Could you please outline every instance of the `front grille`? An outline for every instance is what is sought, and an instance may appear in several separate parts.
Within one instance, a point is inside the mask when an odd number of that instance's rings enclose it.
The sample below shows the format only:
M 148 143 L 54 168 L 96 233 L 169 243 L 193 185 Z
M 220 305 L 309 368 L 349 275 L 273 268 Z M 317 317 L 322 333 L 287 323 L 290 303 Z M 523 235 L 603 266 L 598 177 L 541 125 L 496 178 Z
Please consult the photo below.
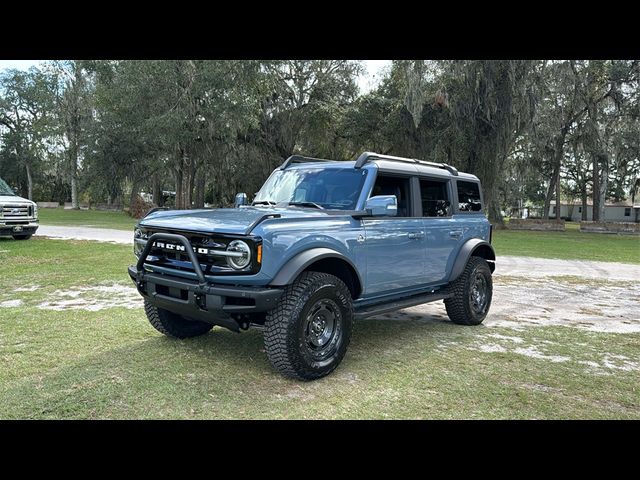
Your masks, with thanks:
M 235 270 L 228 265 L 225 257 L 212 255 L 202 254 L 197 251 L 198 247 L 202 247 L 211 250 L 220 250 L 225 251 L 228 244 L 236 238 L 229 238 L 215 235 L 207 236 L 179 231 L 162 231 L 145 229 L 146 239 L 155 233 L 170 233 L 179 234 L 185 236 L 196 250 L 195 253 L 200 265 L 201 269 L 205 275 L 235 275 L 245 273 L 256 273 L 260 268 L 254 260 L 245 270 Z M 190 272 L 194 272 L 193 266 L 186 252 L 172 250 L 155 247 L 151 249 L 146 263 L 182 271 Z M 249 245 L 253 245 L 252 241 L 245 239 Z M 252 251 L 252 256 L 255 260 L 255 251 Z M 156 244 L 163 241 L 159 239 Z
M 25 218 L 32 217 L 33 211 L 33 207 L 30 205 L 3 205 L 2 210 L 2 218 L 18 218 L 23 217 Z

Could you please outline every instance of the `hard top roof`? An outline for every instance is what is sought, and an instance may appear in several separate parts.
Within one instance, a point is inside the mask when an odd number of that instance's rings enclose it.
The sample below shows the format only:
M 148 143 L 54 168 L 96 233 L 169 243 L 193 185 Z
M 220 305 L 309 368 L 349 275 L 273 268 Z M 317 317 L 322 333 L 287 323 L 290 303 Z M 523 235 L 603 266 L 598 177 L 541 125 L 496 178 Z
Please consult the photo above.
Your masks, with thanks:
M 467 180 L 478 180 L 477 176 L 461 172 L 449 165 L 442 163 L 429 162 L 423 160 L 392 156 L 379 154 L 371 152 L 364 152 L 356 161 L 340 161 L 307 157 L 299 155 L 292 155 L 281 165 L 280 169 L 283 170 L 298 164 L 303 168 L 309 166 L 341 168 L 364 168 L 366 164 L 373 164 L 385 170 L 392 171 L 399 173 L 413 173 L 425 175 L 447 177 L 456 177 Z

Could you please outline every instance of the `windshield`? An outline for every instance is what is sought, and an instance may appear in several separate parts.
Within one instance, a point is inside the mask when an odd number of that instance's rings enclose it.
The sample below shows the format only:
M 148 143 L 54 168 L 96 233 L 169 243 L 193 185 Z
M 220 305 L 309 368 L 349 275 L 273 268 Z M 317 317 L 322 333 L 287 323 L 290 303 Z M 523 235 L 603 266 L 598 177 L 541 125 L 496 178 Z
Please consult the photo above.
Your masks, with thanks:
M 366 171 L 362 170 L 337 168 L 295 168 L 297 169 L 279 170 L 273 173 L 265 183 L 254 199 L 253 205 L 273 205 L 283 203 L 304 207 L 351 210 L 355 209 L 360 192 L 366 176 Z
M 15 196 L 15 194 L 11 188 L 0 178 L 0 195 L 6 195 Z

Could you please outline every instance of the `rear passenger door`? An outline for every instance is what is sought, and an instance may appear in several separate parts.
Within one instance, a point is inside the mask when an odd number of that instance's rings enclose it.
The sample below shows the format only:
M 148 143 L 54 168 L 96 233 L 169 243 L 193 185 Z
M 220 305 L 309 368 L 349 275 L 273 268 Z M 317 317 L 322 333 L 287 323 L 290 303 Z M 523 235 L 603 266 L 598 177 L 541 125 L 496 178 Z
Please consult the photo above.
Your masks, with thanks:
M 421 177 L 419 180 L 423 222 L 425 232 L 426 244 L 425 279 L 426 283 L 432 283 L 441 281 L 445 279 L 460 245 L 464 234 L 463 229 L 457 226 L 452 214 L 452 185 L 449 179 L 437 177 Z

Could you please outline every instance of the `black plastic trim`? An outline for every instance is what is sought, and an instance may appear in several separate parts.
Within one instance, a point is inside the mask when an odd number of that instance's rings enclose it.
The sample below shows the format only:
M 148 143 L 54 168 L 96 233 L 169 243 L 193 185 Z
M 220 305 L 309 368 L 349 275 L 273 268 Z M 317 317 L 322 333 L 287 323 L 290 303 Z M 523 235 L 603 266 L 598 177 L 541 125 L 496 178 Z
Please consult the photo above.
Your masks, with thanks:
M 449 280 L 451 282 L 458 278 L 458 277 L 464 270 L 469 259 L 473 254 L 473 252 L 482 246 L 488 246 L 492 254 L 493 258 L 489 258 L 488 260 L 492 273 L 495 269 L 495 265 L 494 263 L 496 258 L 493 246 L 489 243 L 480 239 L 470 239 L 461 247 L 451 272 Z

